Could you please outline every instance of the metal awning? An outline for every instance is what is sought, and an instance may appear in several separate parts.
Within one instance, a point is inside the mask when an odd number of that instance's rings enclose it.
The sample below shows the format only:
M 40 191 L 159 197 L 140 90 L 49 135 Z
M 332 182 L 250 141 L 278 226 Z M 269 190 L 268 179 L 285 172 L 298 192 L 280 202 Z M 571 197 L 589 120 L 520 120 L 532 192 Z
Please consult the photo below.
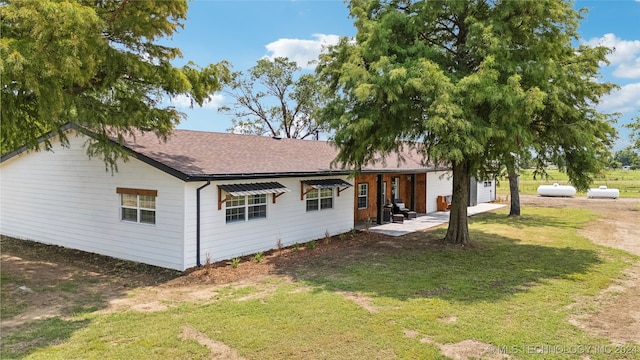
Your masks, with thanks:
M 277 182 L 266 182 L 265 183 L 233 184 L 218 185 L 218 210 L 222 210 L 222 204 L 234 196 L 260 195 L 265 194 L 273 194 L 272 199 L 273 203 L 276 203 L 276 199 L 283 194 L 292 190 Z M 223 196 L 222 191 L 224 191 L 229 195 Z
M 229 194 L 233 196 L 259 195 L 262 194 L 277 194 L 281 193 L 290 192 L 291 190 L 281 184 L 277 182 L 266 182 L 264 183 L 236 184 L 219 185 L 219 189 L 220 188 Z
M 340 196 L 340 193 L 353 185 L 341 179 L 317 179 L 313 180 L 301 180 L 302 185 L 301 190 L 300 199 L 303 200 L 305 195 L 311 191 L 315 189 L 330 189 L 337 188 L 337 196 Z M 311 189 L 305 190 L 305 185 L 309 186 Z
M 347 188 L 353 186 L 353 185 L 341 179 L 317 179 L 315 180 L 303 180 L 303 184 L 304 183 L 315 189 L 336 188 L 334 187 L 343 188 Z

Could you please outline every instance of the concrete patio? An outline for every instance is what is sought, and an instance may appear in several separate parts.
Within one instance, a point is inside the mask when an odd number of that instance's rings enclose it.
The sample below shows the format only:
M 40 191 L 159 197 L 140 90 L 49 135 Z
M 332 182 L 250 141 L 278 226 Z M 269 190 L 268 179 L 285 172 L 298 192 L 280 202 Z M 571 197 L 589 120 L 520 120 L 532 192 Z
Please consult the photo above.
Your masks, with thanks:
M 403 223 L 387 223 L 379 225 L 373 223 L 369 228 L 370 231 L 376 232 L 392 236 L 400 236 L 440 225 L 448 222 L 449 218 L 449 211 L 445 212 L 437 212 L 426 214 L 418 214 L 417 218 L 409 220 L 405 219 Z M 505 204 L 487 203 L 483 203 L 475 206 L 468 207 L 468 216 L 469 216 L 501 208 L 506 206 Z M 356 225 L 356 229 L 364 229 L 365 225 L 361 223 Z

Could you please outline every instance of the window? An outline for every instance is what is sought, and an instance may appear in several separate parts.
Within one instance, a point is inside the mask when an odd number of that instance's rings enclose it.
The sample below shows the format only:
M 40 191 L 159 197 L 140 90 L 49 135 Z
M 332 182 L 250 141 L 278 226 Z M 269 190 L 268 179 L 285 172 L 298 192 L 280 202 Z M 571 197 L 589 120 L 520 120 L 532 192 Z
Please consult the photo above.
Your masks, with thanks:
M 366 183 L 361 183 L 359 184 L 358 185 L 358 199 L 357 201 L 358 209 L 366 209 L 368 206 L 368 184 Z
M 246 196 L 236 196 L 226 201 L 226 222 L 245 221 L 245 212 L 246 208 L 245 204 Z
M 319 196 L 319 192 L 316 188 L 307 193 L 306 198 L 306 209 L 307 211 L 311 211 L 318 210 L 319 208 L 319 202 L 318 198 Z
M 492 185 L 492 181 L 484 181 L 484 187 L 491 187 Z
M 265 193 L 260 195 L 252 195 L 248 196 L 248 219 L 250 220 L 260 218 L 266 218 L 266 197 Z
M 155 224 L 156 220 L 156 196 L 145 195 L 129 194 L 121 193 L 121 220 L 149 224 Z
M 333 188 L 327 188 L 325 189 L 321 189 L 320 192 L 320 209 L 328 209 L 333 208 Z
M 314 189 L 310 191 L 306 194 L 306 210 L 311 211 L 329 209 L 333 208 L 333 188 L 323 188 L 321 189 Z
M 261 218 L 266 218 L 266 194 L 258 194 L 260 195 L 235 196 L 226 201 L 226 223 L 251 220 Z

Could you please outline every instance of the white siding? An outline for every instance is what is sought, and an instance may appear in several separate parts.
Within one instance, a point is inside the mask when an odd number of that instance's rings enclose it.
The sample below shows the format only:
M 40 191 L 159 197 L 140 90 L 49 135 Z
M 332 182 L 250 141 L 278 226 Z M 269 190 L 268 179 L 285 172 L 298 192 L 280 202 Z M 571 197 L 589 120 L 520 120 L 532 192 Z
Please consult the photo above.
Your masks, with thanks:
M 487 180 L 483 181 L 479 180 L 477 183 L 477 202 L 478 204 L 482 203 L 486 203 L 490 202 L 495 201 L 495 180 L 491 179 L 492 180 Z M 484 186 L 486 181 L 488 186 Z
M 307 242 L 312 240 L 324 238 L 326 233 L 333 235 L 351 230 L 354 225 L 354 190 L 352 186 L 338 195 L 334 188 L 334 205 L 332 209 L 306 212 L 306 201 L 300 200 L 301 178 L 274 178 L 239 181 L 213 182 L 201 191 L 201 262 L 205 263 L 208 256 L 211 261 L 218 261 L 277 248 L 278 240 L 284 246 Z M 275 205 L 272 201 L 272 195 L 267 195 L 267 218 L 241 222 L 225 223 L 225 205 L 218 211 L 218 184 L 269 182 L 277 181 L 292 191 L 277 197 Z M 187 219 L 186 226 L 185 261 L 187 267 L 196 266 L 196 189 L 206 183 L 190 183 L 186 192 L 186 209 Z M 339 178 L 346 180 L 343 176 L 323 177 L 325 178 Z
M 106 172 L 102 159 L 89 159 L 83 147 L 86 137 L 70 134 L 70 148 L 64 148 L 54 143 L 54 150 L 24 153 L 0 164 L 1 178 L 0 233 L 13 237 L 37 241 L 164 267 L 183 270 L 184 199 L 185 183 L 178 179 L 140 161 L 132 158 L 126 163 L 118 163 L 118 173 Z M 157 190 L 155 225 L 133 223 L 120 220 L 120 195 L 115 192 L 117 187 Z
M 434 172 L 428 172 L 426 181 L 427 191 L 426 207 L 427 213 L 437 212 L 437 197 L 441 195 L 451 195 L 453 186 L 452 173 L 449 171 L 438 171 Z

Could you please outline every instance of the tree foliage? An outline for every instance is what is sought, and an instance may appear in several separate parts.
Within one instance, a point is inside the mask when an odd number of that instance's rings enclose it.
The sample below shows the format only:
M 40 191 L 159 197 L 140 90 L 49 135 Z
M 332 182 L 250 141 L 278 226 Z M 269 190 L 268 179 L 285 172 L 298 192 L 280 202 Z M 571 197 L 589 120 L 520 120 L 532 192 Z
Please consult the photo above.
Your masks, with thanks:
M 407 145 L 416 147 L 428 161 L 451 164 L 453 172 L 453 192 L 450 223 L 445 240 L 454 243 L 468 243 L 467 210 L 470 176 L 481 178 L 496 167 L 535 148 L 538 162 L 562 162 L 575 185 L 580 188 L 588 186 L 588 173 L 597 170 L 615 132 L 607 118 L 594 109 L 601 95 L 608 93 L 614 85 L 597 82 L 599 62 L 606 61 L 607 48 L 574 47 L 571 42 L 578 37 L 576 29 L 581 16 L 568 2 L 557 0 L 527 1 L 472 0 L 468 1 L 353 0 L 349 2 L 350 13 L 355 20 L 357 34 L 354 40 L 344 39 L 321 59 L 318 71 L 323 80 L 337 96 L 324 108 L 323 117 L 335 130 L 334 140 L 340 148 L 339 160 L 358 168 L 373 159 L 376 152 L 388 153 Z
M 619 167 L 624 166 L 630 166 L 632 170 L 640 169 L 640 155 L 631 147 L 627 147 L 623 149 L 618 151 L 614 155 L 613 160 L 617 168 L 619 163 Z
M 2 154 L 24 145 L 32 149 L 39 149 L 39 138 L 50 132 L 56 132 L 66 144 L 66 136 L 58 130 L 66 123 L 77 123 L 95 134 L 87 149 L 89 155 L 102 157 L 112 167 L 118 158 L 126 158 L 124 151 L 107 139 L 111 136 L 122 139 L 122 135 L 137 130 L 154 132 L 161 138 L 165 138 L 184 115 L 173 107 L 161 104 L 170 96 L 185 95 L 200 106 L 218 88 L 228 73 L 225 62 L 201 68 L 190 62 L 181 68 L 173 67 L 171 61 L 182 56 L 179 49 L 158 44 L 158 40 L 171 35 L 183 26 L 187 11 L 186 1 L 108 1 L 51 1 L 9 0 L 0 2 L 1 27 L 0 56 L 2 119 L 1 136 Z
M 246 73 L 239 72 L 233 73 L 226 93 L 232 97 L 235 101 L 232 107 L 221 107 L 219 111 L 232 115 L 233 126 L 228 130 L 233 132 L 246 134 L 280 136 L 303 139 L 312 136 L 327 129 L 316 122 L 316 114 L 318 109 L 323 103 L 323 93 L 313 74 L 304 74 L 295 79 L 295 73 L 301 69 L 294 61 L 290 61 L 286 58 L 276 58 L 272 60 L 262 59 Z
M 640 115 L 639 115 L 632 119 L 631 123 L 624 125 L 628 128 L 631 129 L 630 139 L 632 142 L 632 146 L 636 151 L 640 151 Z

